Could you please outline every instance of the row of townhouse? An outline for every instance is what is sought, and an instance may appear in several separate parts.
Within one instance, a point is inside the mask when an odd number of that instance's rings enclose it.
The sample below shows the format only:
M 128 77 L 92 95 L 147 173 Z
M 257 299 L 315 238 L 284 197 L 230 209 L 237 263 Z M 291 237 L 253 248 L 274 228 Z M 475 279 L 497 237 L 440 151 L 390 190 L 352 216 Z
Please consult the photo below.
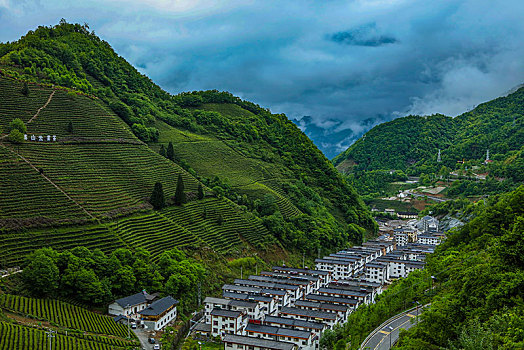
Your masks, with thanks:
M 204 322 L 197 324 L 194 329 L 195 332 L 221 338 L 225 345 L 225 349 L 298 349 L 315 350 L 319 348 L 319 340 L 323 331 L 332 328 L 337 322 L 344 321 L 356 304 L 355 300 L 339 303 L 335 300 L 320 300 L 323 298 L 335 299 L 319 291 L 332 281 L 331 272 L 276 266 L 270 271 L 263 271 L 258 275 L 252 275 L 245 279 L 235 279 L 232 284 L 224 284 L 221 298 L 206 297 Z
M 361 246 L 349 248 L 316 260 L 315 269 L 300 269 L 283 266 L 273 267 L 271 271 L 263 271 L 258 275 L 252 275 L 245 279 L 235 279 L 232 284 L 224 284 L 221 298 L 206 298 L 204 323 L 196 325 L 195 330 L 221 338 L 226 349 L 243 349 L 247 350 L 264 349 L 296 349 L 315 350 L 319 349 L 319 340 L 323 332 L 347 320 L 350 313 L 363 303 L 373 303 L 387 281 L 398 276 L 398 264 L 403 264 L 401 274 L 423 266 L 423 257 L 432 250 L 424 245 L 407 245 L 396 251 L 395 241 L 376 241 L 367 242 Z

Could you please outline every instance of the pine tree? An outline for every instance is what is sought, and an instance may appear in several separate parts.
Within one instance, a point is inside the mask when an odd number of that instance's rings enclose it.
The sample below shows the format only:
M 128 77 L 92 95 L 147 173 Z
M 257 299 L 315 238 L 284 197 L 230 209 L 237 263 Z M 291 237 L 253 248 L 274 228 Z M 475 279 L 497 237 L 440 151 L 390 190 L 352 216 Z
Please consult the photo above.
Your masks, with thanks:
M 150 199 L 150 202 L 156 210 L 162 209 L 165 205 L 165 201 L 163 189 L 162 185 L 160 182 L 156 182 Z
M 71 134 L 72 134 L 74 130 L 73 125 L 71 121 L 70 120 L 67 126 L 67 132 Z
M 174 148 L 172 142 L 169 142 L 167 149 L 166 155 L 168 159 L 174 161 Z
M 203 199 L 205 195 L 204 192 L 202 184 L 199 183 L 198 186 L 198 199 Z
M 179 174 L 176 187 L 175 198 L 174 200 L 176 205 L 181 205 L 186 203 L 186 196 L 184 191 L 184 187 L 183 180 L 181 174 Z
M 24 82 L 23 86 L 21 90 L 21 93 L 26 96 L 30 95 L 29 94 L 29 90 L 27 82 Z
M 164 146 L 165 145 L 161 145 L 159 152 L 160 155 L 164 157 L 166 157 L 166 150 Z

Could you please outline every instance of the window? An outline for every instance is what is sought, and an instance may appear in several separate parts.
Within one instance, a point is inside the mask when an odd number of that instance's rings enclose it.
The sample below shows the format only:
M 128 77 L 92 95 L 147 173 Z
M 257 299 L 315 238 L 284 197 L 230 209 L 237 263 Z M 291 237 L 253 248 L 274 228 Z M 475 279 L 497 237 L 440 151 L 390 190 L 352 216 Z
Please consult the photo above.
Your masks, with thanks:
M 233 347 L 232 343 L 226 343 L 226 347 L 231 348 Z

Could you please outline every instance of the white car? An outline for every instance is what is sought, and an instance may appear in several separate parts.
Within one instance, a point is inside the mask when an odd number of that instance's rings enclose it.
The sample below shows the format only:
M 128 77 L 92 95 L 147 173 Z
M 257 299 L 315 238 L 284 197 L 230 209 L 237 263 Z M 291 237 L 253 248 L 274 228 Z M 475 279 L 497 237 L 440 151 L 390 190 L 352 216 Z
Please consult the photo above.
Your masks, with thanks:
M 155 344 L 153 348 L 155 350 L 160 350 L 161 348 L 159 344 Z

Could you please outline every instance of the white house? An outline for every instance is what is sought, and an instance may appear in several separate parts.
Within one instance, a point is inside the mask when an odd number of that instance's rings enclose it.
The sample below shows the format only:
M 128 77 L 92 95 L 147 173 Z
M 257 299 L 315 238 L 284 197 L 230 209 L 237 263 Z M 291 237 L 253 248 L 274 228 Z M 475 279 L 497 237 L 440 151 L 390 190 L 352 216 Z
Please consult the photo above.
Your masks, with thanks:
M 135 315 L 140 311 L 145 309 L 148 305 L 155 297 L 148 294 L 144 291 L 130 296 L 118 299 L 110 305 L 109 304 L 108 313 L 115 316 L 122 315 L 126 316 Z
M 214 338 L 219 336 L 222 338 L 227 334 L 233 334 L 242 335 L 244 325 L 243 323 L 245 314 L 239 311 L 233 311 L 216 308 L 211 311 L 211 334 Z
M 140 316 L 141 314 L 142 321 L 147 327 L 156 331 L 163 329 L 167 324 L 176 318 L 177 314 L 177 310 L 176 306 L 179 302 L 170 296 L 166 297 L 156 301 L 151 304 L 146 308 L 139 312 Z

